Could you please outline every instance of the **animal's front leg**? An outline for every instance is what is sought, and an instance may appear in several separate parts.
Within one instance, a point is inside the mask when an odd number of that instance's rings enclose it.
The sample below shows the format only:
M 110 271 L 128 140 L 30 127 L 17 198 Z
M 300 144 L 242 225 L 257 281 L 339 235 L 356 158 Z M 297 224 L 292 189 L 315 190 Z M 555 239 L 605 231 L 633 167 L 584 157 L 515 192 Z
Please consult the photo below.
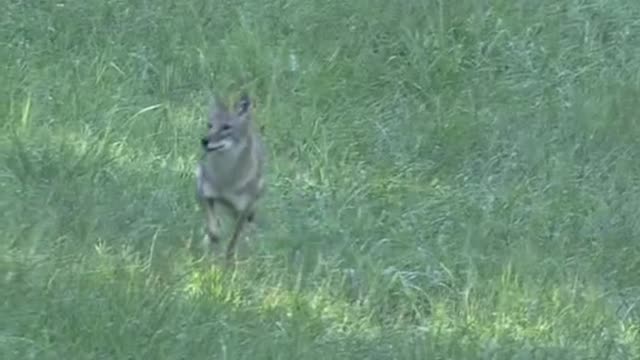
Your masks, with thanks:
M 204 211 L 205 219 L 205 223 L 206 233 L 205 237 L 203 241 L 206 248 L 209 249 L 220 241 L 219 230 L 219 223 L 214 211 L 216 202 L 212 199 L 204 199 L 201 201 L 201 205 Z

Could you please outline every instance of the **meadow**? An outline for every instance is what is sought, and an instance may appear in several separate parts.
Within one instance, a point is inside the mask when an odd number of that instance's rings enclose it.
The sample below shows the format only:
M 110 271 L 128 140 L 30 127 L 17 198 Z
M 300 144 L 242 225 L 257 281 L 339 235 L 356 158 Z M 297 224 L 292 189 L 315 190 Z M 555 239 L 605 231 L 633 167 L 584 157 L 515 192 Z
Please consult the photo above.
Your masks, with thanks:
M 640 359 L 640 61 L 640 2 L 632 0 L 408 0 L 397 3 L 379 0 L 327 1 L 84 0 L 33 1 L 0 0 L 0 333 L 0 359 Z M 212 94 L 234 95 L 244 88 L 254 98 L 254 118 L 269 148 L 268 191 L 259 207 L 255 225 L 239 248 L 237 267 L 230 268 L 201 260 L 202 218 L 195 201 L 194 172 Z

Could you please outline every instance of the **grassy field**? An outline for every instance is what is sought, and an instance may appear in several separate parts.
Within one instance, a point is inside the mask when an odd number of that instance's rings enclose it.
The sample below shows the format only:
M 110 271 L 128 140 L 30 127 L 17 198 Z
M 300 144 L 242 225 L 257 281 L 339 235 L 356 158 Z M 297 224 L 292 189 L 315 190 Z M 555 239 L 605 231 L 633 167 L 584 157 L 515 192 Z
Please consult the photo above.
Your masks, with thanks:
M 330 1 L 276 0 L 265 1 L 143 0 L 30 1 L 0 0 L 0 229 L 0 359 L 640 359 L 640 33 L 640 2 L 632 0 L 409 0 L 396 3 L 378 0 Z M 234 271 L 199 261 L 203 219 L 195 203 L 194 173 L 207 107 L 213 91 L 234 96 L 244 88 L 254 97 L 256 119 L 269 147 L 269 190 L 259 208 L 257 224 L 239 250 L 239 262 Z

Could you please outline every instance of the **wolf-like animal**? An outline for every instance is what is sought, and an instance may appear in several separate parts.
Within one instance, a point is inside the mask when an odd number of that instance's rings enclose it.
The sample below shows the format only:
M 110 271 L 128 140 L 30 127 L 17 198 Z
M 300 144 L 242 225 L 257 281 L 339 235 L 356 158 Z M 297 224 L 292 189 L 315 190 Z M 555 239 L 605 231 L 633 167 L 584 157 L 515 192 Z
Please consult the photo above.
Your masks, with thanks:
M 209 248 L 220 241 L 218 214 L 219 206 L 225 206 L 230 210 L 235 220 L 235 227 L 226 251 L 226 257 L 228 261 L 234 257 L 238 239 L 246 224 L 254 221 L 257 203 L 264 193 L 265 181 L 266 150 L 260 134 L 254 127 L 251 108 L 252 103 L 248 93 L 242 93 L 241 97 L 230 107 L 217 95 L 208 118 L 206 135 L 200 140 L 204 153 L 196 169 L 197 185 L 197 200 L 204 214 L 206 234 L 204 238 L 205 246 Z

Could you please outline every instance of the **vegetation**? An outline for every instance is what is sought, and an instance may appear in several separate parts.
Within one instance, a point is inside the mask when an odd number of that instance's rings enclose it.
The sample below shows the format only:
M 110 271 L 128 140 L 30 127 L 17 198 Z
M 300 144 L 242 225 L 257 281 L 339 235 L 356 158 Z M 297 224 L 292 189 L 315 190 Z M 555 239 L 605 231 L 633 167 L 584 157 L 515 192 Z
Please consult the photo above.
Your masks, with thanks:
M 272 0 L 268 1 L 140 0 L 30 1 L 2 0 L 0 20 L 0 214 L 0 359 L 636 359 L 640 357 L 640 117 L 640 2 L 630 0 L 389 1 L 373 0 L 335 1 Z M 270 154 L 269 189 L 234 270 L 201 261 L 202 217 L 195 203 L 194 173 L 207 107 L 214 91 L 232 95 L 246 88 L 254 97 L 256 122 L 263 127 Z

